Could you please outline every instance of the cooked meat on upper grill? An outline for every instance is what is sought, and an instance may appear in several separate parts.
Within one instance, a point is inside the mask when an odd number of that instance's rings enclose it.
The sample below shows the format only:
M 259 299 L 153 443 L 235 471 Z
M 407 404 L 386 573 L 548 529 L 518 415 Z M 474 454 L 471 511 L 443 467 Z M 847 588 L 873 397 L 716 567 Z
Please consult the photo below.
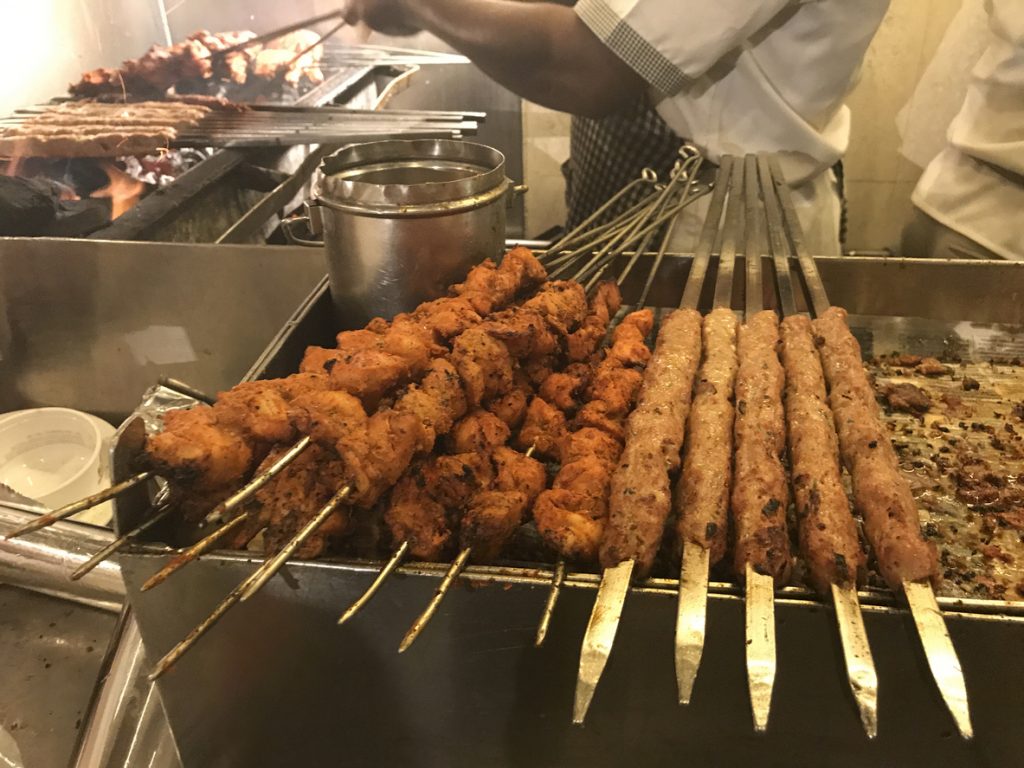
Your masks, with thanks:
M 452 287 L 452 294 L 468 299 L 480 315 L 491 313 L 496 307 L 509 303 L 524 288 L 531 289 L 540 285 L 546 278 L 546 272 L 539 262 L 527 248 L 519 246 L 512 249 L 506 253 L 499 268 L 489 260 L 470 271 L 465 281 Z
M 405 541 L 409 542 L 410 555 L 414 560 L 433 561 L 440 560 L 448 550 L 452 535 L 445 506 L 433 498 L 427 486 L 421 483 L 415 475 L 411 473 L 400 479 L 392 492 L 385 516 L 385 521 L 396 544 Z
M 646 343 L 646 338 L 652 331 L 654 318 L 651 310 L 640 310 L 629 314 L 614 330 L 612 336 L 612 343 L 608 351 L 609 356 L 627 366 L 644 367 L 649 363 L 651 352 Z
M 509 354 L 518 359 L 529 357 L 541 357 L 553 354 L 559 350 L 559 340 L 549 328 L 544 315 L 538 311 L 526 309 L 496 312 L 479 326 L 507 347 Z
M 626 443 L 611 481 L 609 500 L 609 521 L 601 545 L 600 560 L 603 567 L 610 567 L 631 559 L 635 561 L 635 575 L 644 578 L 651 569 L 671 507 L 670 475 L 678 468 L 696 370 L 700 360 L 701 336 L 701 316 L 697 311 L 685 309 L 675 311 L 662 323 L 654 352 L 645 374 L 638 404 L 627 422 Z
M 692 542 L 710 550 L 710 564 L 716 564 L 726 554 L 729 504 L 733 457 L 734 389 L 737 366 L 737 319 L 732 310 L 725 307 L 714 309 L 705 317 L 702 330 L 703 354 L 688 421 L 686 447 L 681 476 L 674 490 L 674 505 L 678 515 L 677 531 L 681 542 Z
M 832 414 L 828 406 L 824 376 L 812 333 L 811 321 L 805 316 L 790 316 L 781 323 L 782 355 L 786 377 L 785 407 L 793 487 L 799 531 L 800 551 L 809 567 L 811 582 L 820 593 L 828 594 L 831 584 L 852 585 L 864 577 L 865 557 L 859 541 L 857 529 L 841 479 L 837 439 Z
M 873 549 L 883 576 L 892 589 L 900 590 L 904 581 L 937 580 L 939 575 L 937 551 L 934 545 L 923 536 L 916 503 L 907 481 L 901 474 L 897 457 L 880 417 L 875 395 L 863 366 L 859 346 L 848 327 L 844 310 L 833 306 L 814 321 L 813 328 L 826 379 L 829 385 L 829 399 L 838 435 L 841 455 L 852 479 L 855 506 L 864 517 L 866 535 Z
M 786 447 L 785 422 L 782 399 L 785 376 L 776 351 L 779 343 L 778 318 L 773 311 L 766 310 L 756 314 L 741 327 L 738 336 L 738 364 L 735 386 L 736 411 L 734 428 L 735 464 L 731 503 L 735 535 L 734 570 L 742 579 L 748 562 L 758 574 L 771 576 L 779 587 L 789 580 L 792 564 L 786 519 L 789 497 L 788 480 L 782 460 Z
M 188 90 L 198 81 L 224 80 L 241 86 L 251 79 L 278 80 L 297 86 L 304 77 L 312 86 L 323 82 L 324 76 L 318 65 L 322 56 L 322 45 L 316 45 L 320 36 L 310 30 L 299 30 L 262 45 L 256 44 L 214 59 L 213 53 L 253 39 L 257 35 L 249 31 L 212 33 L 201 29 L 179 43 L 168 46 L 154 45 L 140 57 L 124 61 L 119 68 L 102 68 L 86 72 L 79 81 L 69 87 L 70 94 L 80 97 L 119 95 L 164 95 L 169 89 Z

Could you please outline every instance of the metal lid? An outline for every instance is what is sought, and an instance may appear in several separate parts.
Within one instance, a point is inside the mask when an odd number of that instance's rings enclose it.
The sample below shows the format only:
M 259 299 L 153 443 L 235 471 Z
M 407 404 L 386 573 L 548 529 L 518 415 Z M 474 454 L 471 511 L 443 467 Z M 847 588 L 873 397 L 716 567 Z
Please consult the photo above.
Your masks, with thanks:
M 323 176 L 318 189 L 319 202 L 329 207 L 368 215 L 411 216 L 453 212 L 480 206 L 505 193 L 510 184 L 504 173 L 505 158 L 499 151 L 481 144 L 448 139 L 420 139 L 416 140 L 390 140 L 355 145 L 342 149 L 324 160 L 321 169 Z

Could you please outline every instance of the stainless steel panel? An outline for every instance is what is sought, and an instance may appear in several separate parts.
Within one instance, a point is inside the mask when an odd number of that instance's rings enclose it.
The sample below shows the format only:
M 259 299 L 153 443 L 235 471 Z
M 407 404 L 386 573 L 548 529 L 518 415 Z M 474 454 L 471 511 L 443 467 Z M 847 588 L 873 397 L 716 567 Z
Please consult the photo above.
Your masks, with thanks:
M 300 302 L 326 272 L 320 249 L 37 239 L 0 239 L 0 411 L 46 405 L 61 405 L 91 412 L 116 422 L 136 407 L 140 394 L 163 374 L 179 378 L 209 393 L 235 384 Z
M 1021 625 L 949 616 L 950 630 L 964 664 L 977 727 L 975 744 L 961 743 L 929 678 L 907 615 L 865 611 L 881 685 L 879 740 L 865 739 L 847 687 L 831 609 L 780 602 L 778 609 L 779 676 L 769 733 L 759 738 L 751 730 L 743 661 L 742 602 L 724 596 L 711 600 L 704 665 L 691 707 L 678 707 L 672 667 L 673 599 L 651 594 L 631 594 L 613 654 L 584 729 L 569 723 L 580 641 L 595 592 L 570 588 L 561 597 L 545 647 L 534 649 L 533 635 L 547 589 L 525 586 L 455 589 L 417 644 L 399 657 L 396 645 L 437 584 L 436 578 L 397 576 L 356 620 L 339 629 L 336 616 L 368 585 L 372 574 L 343 572 L 329 565 L 291 564 L 254 599 L 237 607 L 158 683 L 186 766 L 311 765 L 519 766 L 726 765 L 803 766 L 1013 766 L 1024 747 L 1018 719 L 1024 708 L 1024 689 L 1005 682 L 1024 679 L 1024 658 L 1019 653 Z M 162 560 L 135 555 L 124 560 L 125 576 L 150 658 L 157 658 L 207 615 L 220 598 L 253 568 L 232 557 L 185 568 L 164 586 L 140 595 L 138 587 Z

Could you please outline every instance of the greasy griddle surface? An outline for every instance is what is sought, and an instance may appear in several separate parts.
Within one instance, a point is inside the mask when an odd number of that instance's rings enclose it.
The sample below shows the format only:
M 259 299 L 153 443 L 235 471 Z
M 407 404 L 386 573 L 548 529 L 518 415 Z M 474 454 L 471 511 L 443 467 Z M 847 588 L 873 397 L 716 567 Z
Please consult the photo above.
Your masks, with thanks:
M 914 368 L 900 367 L 892 357 L 882 357 L 868 364 L 881 397 L 894 385 L 910 384 L 926 392 L 931 403 L 922 415 L 894 411 L 887 407 L 886 419 L 905 474 L 917 498 L 925 532 L 939 547 L 943 572 L 939 595 L 985 599 L 1024 600 L 1024 368 L 1017 359 L 988 362 L 947 362 L 948 373 L 929 377 Z M 964 389 L 965 378 L 978 383 L 978 389 Z

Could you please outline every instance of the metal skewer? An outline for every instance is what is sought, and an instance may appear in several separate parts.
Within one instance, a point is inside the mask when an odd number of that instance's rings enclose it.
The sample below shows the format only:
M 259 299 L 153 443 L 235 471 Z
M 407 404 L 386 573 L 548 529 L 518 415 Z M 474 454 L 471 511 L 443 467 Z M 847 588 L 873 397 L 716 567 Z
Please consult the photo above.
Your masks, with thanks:
M 347 485 L 338 491 L 333 496 L 276 555 L 265 561 L 253 575 L 251 582 L 242 593 L 240 600 L 244 601 L 250 598 L 284 566 L 290 556 L 327 520 L 348 497 L 351 492 L 351 486 Z
M 443 578 L 431 600 L 425 609 L 413 623 L 400 644 L 398 652 L 401 653 L 408 649 L 424 630 L 459 575 L 466 568 L 471 552 L 471 547 L 466 547 L 460 551 Z M 535 446 L 531 446 L 525 453 L 526 457 L 530 459 L 535 451 Z
M 767 728 L 777 667 L 775 636 L 774 581 L 771 576 L 758 573 L 748 561 L 745 568 L 745 621 L 747 677 L 755 730 L 763 733 Z M 745 315 L 748 321 L 763 308 L 763 289 L 761 259 L 764 249 L 760 234 L 757 200 L 759 191 L 758 186 L 756 156 L 746 155 L 743 162 L 746 209 L 746 244 L 745 248 L 746 288 Z
M 869 738 L 876 738 L 877 732 L 878 679 L 864 623 L 855 583 L 845 584 L 832 583 L 831 590 L 849 686 L 857 706 L 864 729 Z M 799 226 L 794 218 L 784 221 L 781 201 L 785 194 L 778 176 L 773 172 L 772 163 L 767 155 L 761 153 L 757 160 L 775 272 L 780 306 L 784 315 L 796 314 L 794 293 L 788 259 L 790 251 L 787 239 L 787 229 L 793 241 L 802 243 L 802 232 L 798 231 L 792 236 L 793 228 Z M 814 272 L 806 276 L 809 283 L 821 284 Z M 824 311 L 819 298 L 819 304 L 815 312 Z
M 153 681 L 160 677 L 236 604 L 255 594 L 284 564 L 287 559 L 337 508 L 347 498 L 351 491 L 350 486 L 346 486 L 337 492 L 278 554 L 267 560 L 228 594 L 207 618 L 197 626 L 179 643 L 170 650 L 155 666 L 148 676 L 149 681 Z
M 465 568 L 471 553 L 471 548 L 467 547 L 461 551 L 449 568 L 431 600 L 424 611 L 413 623 L 401 642 L 397 652 L 401 653 L 408 649 L 419 636 L 436 612 L 441 603 L 458 576 Z
M 635 565 L 635 561 L 631 559 L 604 570 L 581 647 L 580 662 L 574 699 L 573 723 L 582 725 L 612 649 Z M 652 267 L 652 274 L 666 251 L 678 219 L 674 219 L 670 224 L 662 240 L 658 254 Z M 691 281 L 697 281 L 697 270 L 692 270 L 687 277 L 684 295 L 700 295 L 700 288 L 691 288 Z M 635 309 L 642 308 L 652 281 L 650 277 Z
M 724 156 L 719 168 L 715 189 L 691 268 L 695 282 L 688 281 L 680 306 L 697 308 L 702 286 L 728 195 L 728 208 L 726 212 L 713 307 L 729 307 L 731 303 L 736 245 L 737 225 L 741 206 L 742 166 L 731 156 Z M 710 557 L 709 549 L 685 538 L 682 552 L 676 624 L 674 658 L 679 700 L 682 705 L 689 703 L 702 656 L 705 639 Z
M 410 547 L 410 543 L 406 539 L 401 544 L 375 578 L 373 582 L 359 598 L 339 617 L 337 624 L 342 625 L 350 619 L 370 601 L 393 571 L 399 566 L 404 559 Z
M 69 575 L 70 580 L 78 580 L 90 572 L 138 535 L 154 526 L 170 515 L 176 509 L 170 504 L 165 504 L 156 508 L 155 513 L 143 523 L 111 542 L 96 553 L 88 560 Z
M 930 584 L 906 581 L 903 588 L 928 664 L 940 693 L 963 738 L 973 739 L 973 729 L 962 668 Z M 852 688 L 862 714 L 866 730 L 877 727 L 877 681 L 856 593 L 852 587 L 833 591 L 841 636 L 846 632 L 851 632 L 851 649 L 847 651 L 844 637 L 844 654 Z M 790 192 L 776 157 L 769 157 L 766 161 L 772 184 L 777 192 L 787 230 L 810 296 L 814 314 L 819 315 L 829 308 L 829 301 L 815 263 L 805 244 Z M 858 696 L 859 688 L 865 680 L 869 683 L 874 679 L 874 702 L 870 686 Z M 850 617 L 844 627 L 840 614 Z M 865 658 L 871 665 L 865 669 Z
M 119 483 L 51 512 L 44 514 L 7 534 L 4 539 L 13 539 L 49 526 L 63 519 L 96 506 L 146 481 L 153 475 L 146 471 L 137 474 Z
M 240 489 L 219 504 L 206 517 L 204 521 L 210 523 L 219 522 L 229 513 L 248 500 L 296 459 L 312 442 L 310 436 L 303 436 L 269 467 L 258 473 Z M 228 534 L 243 524 L 248 516 L 242 514 L 221 525 L 211 533 L 182 552 L 174 556 L 156 573 L 143 584 L 142 591 L 146 591 L 162 583 L 175 572 L 208 551 Z

